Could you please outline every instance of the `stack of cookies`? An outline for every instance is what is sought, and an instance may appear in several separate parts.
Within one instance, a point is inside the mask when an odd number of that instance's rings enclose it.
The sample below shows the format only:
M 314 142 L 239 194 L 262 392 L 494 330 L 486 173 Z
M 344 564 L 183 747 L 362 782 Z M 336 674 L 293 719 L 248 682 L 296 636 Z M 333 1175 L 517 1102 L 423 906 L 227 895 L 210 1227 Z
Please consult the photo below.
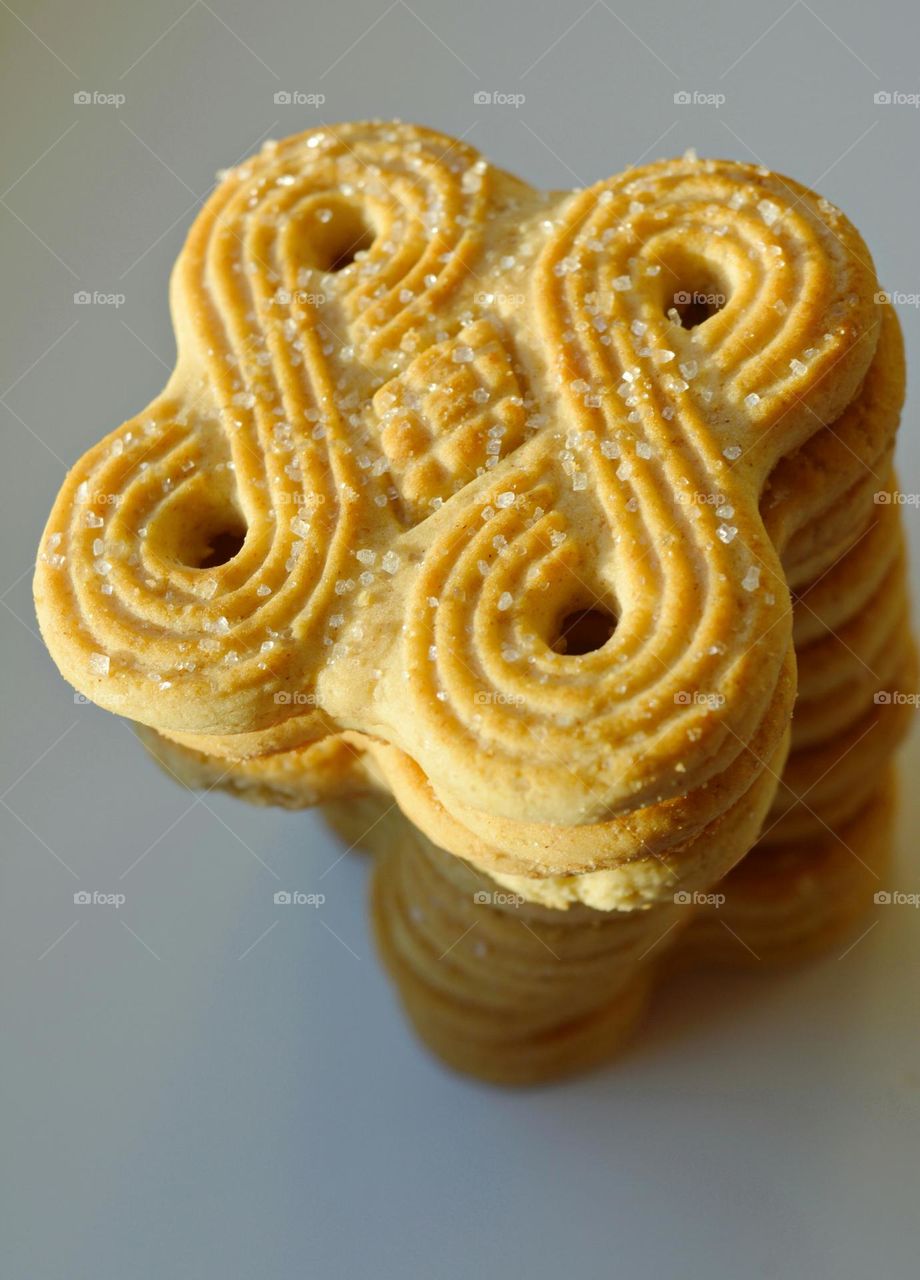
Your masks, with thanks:
M 892 752 L 905 729 L 915 675 L 891 457 L 905 383 L 900 335 L 861 238 L 838 210 L 802 186 L 757 167 L 688 157 L 639 168 L 580 192 L 542 193 L 490 165 L 466 144 L 416 127 L 372 122 L 320 130 L 272 144 L 224 177 L 196 221 L 172 278 L 179 364 L 161 397 L 89 452 L 69 474 L 47 525 L 35 578 L 42 633 L 63 674 L 92 700 L 138 722 L 155 756 L 188 785 L 224 786 L 261 803 L 322 806 L 346 839 L 376 852 L 372 909 L 381 952 L 420 1036 L 455 1067 L 504 1084 L 533 1082 L 581 1069 L 612 1053 L 637 1020 L 664 958 L 760 963 L 800 957 L 837 939 L 873 895 L 889 844 Z

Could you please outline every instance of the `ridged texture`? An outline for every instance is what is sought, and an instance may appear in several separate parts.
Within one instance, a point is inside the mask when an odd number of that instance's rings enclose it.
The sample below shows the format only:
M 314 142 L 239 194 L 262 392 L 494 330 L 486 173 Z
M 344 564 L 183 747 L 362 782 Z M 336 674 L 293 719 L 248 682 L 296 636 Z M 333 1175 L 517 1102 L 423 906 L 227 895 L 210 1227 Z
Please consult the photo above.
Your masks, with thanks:
M 233 765 L 153 737 L 157 755 L 190 786 L 217 781 L 265 803 L 315 803 L 319 783 L 331 796 L 330 767 L 342 797 L 324 804 L 326 818 L 350 845 L 375 852 L 371 909 L 380 952 L 415 1030 L 435 1054 L 456 1070 L 505 1086 L 537 1084 L 587 1070 L 620 1052 L 645 1012 L 653 986 L 676 969 L 705 964 L 764 972 L 850 945 L 884 880 L 890 852 L 894 802 L 891 755 L 914 712 L 913 648 L 904 607 L 905 568 L 899 507 L 879 500 L 863 533 L 851 535 L 851 550 L 796 594 L 794 632 L 798 649 L 799 695 L 787 768 L 758 843 L 721 881 L 702 892 L 681 881 L 669 901 L 642 911 L 595 910 L 584 902 L 609 909 L 608 871 L 555 879 L 486 872 L 445 852 L 407 821 L 386 793 L 381 748 L 357 735 L 335 740 L 347 748 L 347 759 L 335 761 L 325 745 Z M 755 813 L 743 805 L 743 815 L 759 830 L 774 790 L 767 768 L 756 785 L 763 794 Z M 751 837 L 725 821 L 709 840 L 723 839 L 740 856 Z
M 836 947 L 845 948 L 882 885 L 890 851 L 894 785 L 889 769 L 871 799 L 839 831 L 780 848 L 757 848 L 706 897 L 625 913 L 602 913 L 580 905 L 565 913 L 527 903 L 474 868 L 435 847 L 396 811 L 385 812 L 365 802 L 359 816 L 338 808 L 326 816 L 351 840 L 358 824 L 366 832 L 364 845 L 376 852 L 371 893 L 373 923 L 380 953 L 414 1028 L 425 1044 L 450 1067 L 493 1083 L 515 1086 L 537 1084 L 583 1072 L 620 1052 L 646 1011 L 653 984 L 676 970 L 705 964 L 762 971 L 802 962 Z
M 39 622 L 60 670 L 86 695 L 205 754 L 240 759 L 294 751 L 305 757 L 316 740 L 346 733 L 369 745 L 374 769 L 432 838 L 457 852 L 536 877 L 609 872 L 606 906 L 667 901 L 676 883 L 703 884 L 721 876 L 757 835 L 755 821 L 781 766 L 792 703 L 792 609 L 782 562 L 787 543 L 808 582 L 847 541 L 803 532 L 781 471 L 838 424 L 883 460 L 900 404 L 896 324 L 885 339 L 872 266 L 860 237 L 838 211 L 801 186 L 751 165 L 687 159 L 653 164 L 573 194 L 546 195 L 495 169 L 460 141 L 407 125 L 344 125 L 271 144 L 224 178 L 195 223 L 172 280 L 179 364 L 162 397 L 81 459 L 67 480 L 48 523 L 35 579 Z M 567 619 L 591 609 L 617 624 L 607 642 L 575 653 Z M 833 526 L 816 492 L 807 518 Z M 690 314 L 708 295 L 710 318 Z

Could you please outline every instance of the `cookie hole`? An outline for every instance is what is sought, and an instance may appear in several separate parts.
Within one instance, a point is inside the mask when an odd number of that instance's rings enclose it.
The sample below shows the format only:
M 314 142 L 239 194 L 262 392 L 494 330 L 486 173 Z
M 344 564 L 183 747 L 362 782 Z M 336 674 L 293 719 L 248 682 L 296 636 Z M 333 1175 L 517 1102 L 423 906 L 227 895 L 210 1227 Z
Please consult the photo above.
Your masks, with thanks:
M 225 564 L 236 557 L 242 549 L 246 535 L 246 528 L 234 527 L 221 530 L 211 535 L 200 559 L 189 567 L 204 569 L 211 569 Z
M 616 618 L 606 610 L 596 607 L 571 612 L 562 619 L 556 641 L 552 646 L 555 652 L 569 656 L 579 656 L 594 652 L 602 648 L 611 638 L 616 627 Z
M 370 249 L 374 238 L 372 233 L 368 230 L 341 251 L 327 269 L 331 273 L 337 273 L 353 263 L 357 255 Z
M 331 274 L 340 272 L 352 264 L 358 255 L 367 252 L 375 241 L 375 231 L 359 208 L 339 200 L 323 210 L 318 210 L 310 230 L 313 265 L 321 271 Z
M 181 522 L 171 522 L 158 540 L 163 554 L 185 568 L 199 570 L 213 569 L 227 564 L 240 554 L 247 534 L 245 523 L 225 511 L 203 509 L 195 512 L 194 517 Z
M 681 250 L 672 253 L 663 278 L 666 282 L 662 299 L 663 307 L 669 319 L 679 323 L 686 330 L 692 330 L 705 323 L 725 308 L 729 298 L 728 284 L 721 271 L 699 255 Z
M 678 313 L 681 326 L 685 329 L 690 330 L 706 322 L 721 310 L 725 302 L 717 303 L 707 300 L 703 297 L 698 298 L 694 296 L 688 302 L 675 302 L 675 308 Z
M 683 289 L 675 291 L 672 303 L 673 310 L 677 312 L 680 324 L 685 330 L 691 330 L 706 322 L 723 309 L 727 301 L 726 295 L 715 287 L 708 286 L 698 287 L 691 289 Z

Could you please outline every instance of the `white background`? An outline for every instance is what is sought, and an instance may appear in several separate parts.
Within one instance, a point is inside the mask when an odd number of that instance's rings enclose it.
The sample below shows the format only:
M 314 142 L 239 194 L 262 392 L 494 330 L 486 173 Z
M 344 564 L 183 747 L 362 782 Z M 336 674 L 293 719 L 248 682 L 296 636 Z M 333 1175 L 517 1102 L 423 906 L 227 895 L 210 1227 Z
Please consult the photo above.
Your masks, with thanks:
M 158 4 L 13 0 L 0 4 L 0 111 L 6 126 L 0 223 L 6 282 L 0 312 L 0 411 L 7 454 L 0 472 L 3 722 L 0 888 L 1 1274 L 14 1280 L 165 1278 L 566 1276 L 907 1278 L 917 1275 L 917 1152 L 920 1129 L 917 1000 L 919 914 L 908 907 L 877 908 L 853 949 L 786 977 L 684 978 L 659 995 L 648 1028 L 624 1059 L 585 1081 L 512 1095 L 449 1076 L 412 1040 L 374 958 L 365 920 L 366 864 L 339 849 L 312 816 L 249 809 L 225 797 L 189 795 L 156 771 L 123 723 L 73 699 L 37 640 L 29 586 L 36 543 L 67 463 L 156 394 L 174 357 L 165 296 L 168 271 L 215 172 L 271 137 L 327 121 L 377 115 L 418 120 L 460 135 L 531 181 L 557 187 L 591 182 L 639 160 L 685 150 L 759 161 L 818 187 L 861 227 L 889 289 L 920 293 L 918 110 L 873 103 L 876 91 L 918 92 L 916 7 L 907 1 L 656 4 L 578 0 L 572 5 L 433 0 L 339 4 L 166 0 Z M 916 893 L 917 737 L 905 752 L 897 886 Z M 903 490 L 920 489 L 914 400 L 908 402 L 900 451 Z M 323 911 L 272 904 L 278 887 L 326 893 Z M 76 889 L 125 893 L 123 908 L 74 908 Z M 274 105 L 278 89 L 326 94 L 322 109 Z M 73 306 L 78 289 L 125 294 L 124 306 Z M 479 89 L 525 94 L 523 106 L 473 106 Z M 720 107 L 675 105 L 682 89 L 726 95 Z M 78 91 L 125 94 L 122 107 L 73 104 Z M 900 311 L 915 367 L 920 331 L 916 306 Z M 916 563 L 920 514 L 905 510 Z

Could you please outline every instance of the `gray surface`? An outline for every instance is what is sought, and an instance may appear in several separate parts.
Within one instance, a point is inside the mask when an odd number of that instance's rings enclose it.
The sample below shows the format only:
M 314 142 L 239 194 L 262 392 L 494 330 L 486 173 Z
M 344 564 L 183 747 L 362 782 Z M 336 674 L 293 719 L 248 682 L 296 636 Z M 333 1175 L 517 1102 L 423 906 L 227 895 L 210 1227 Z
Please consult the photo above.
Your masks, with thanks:
M 35 638 L 29 570 L 44 517 L 67 464 L 159 389 L 174 355 L 166 304 L 166 276 L 211 175 L 259 142 L 325 120 L 396 114 L 465 135 L 498 162 L 543 185 L 586 183 L 638 160 L 684 150 L 760 160 L 818 186 L 860 225 L 890 289 L 920 292 L 918 110 L 873 104 L 876 91 L 916 92 L 917 8 L 910 2 L 739 5 L 735 3 L 576 5 L 430 0 L 328 5 L 220 0 L 158 4 L 12 0 L 0 6 L 0 103 L 5 129 L 0 383 L 7 458 L 0 472 L 0 580 L 4 621 L 0 932 L 2 1082 L 0 1273 L 9 1280 L 282 1277 L 647 1276 L 651 1277 L 916 1276 L 919 1077 L 916 1028 L 917 914 L 908 907 L 878 909 L 868 932 L 846 956 L 776 980 L 682 980 L 663 995 L 648 1033 L 619 1065 L 576 1085 L 508 1097 L 447 1076 L 411 1041 L 376 965 L 364 918 L 365 865 L 344 858 L 312 817 L 251 810 L 224 797 L 194 798 L 159 776 L 120 722 L 74 700 Z M 916 892 L 917 787 L 905 787 L 898 885 Z M 900 453 L 904 489 L 918 489 L 920 450 L 910 405 Z M 326 892 L 323 910 L 273 907 L 277 887 Z M 125 893 L 123 907 L 74 907 L 78 889 Z M 326 94 L 321 110 L 273 104 L 278 89 Z M 523 106 L 473 106 L 477 89 L 526 94 Z M 77 289 L 124 294 L 124 306 L 72 304 Z M 681 89 L 726 95 L 722 107 L 674 105 Z M 74 105 L 76 91 L 126 94 L 124 106 Z M 915 365 L 920 334 L 917 306 L 900 308 Z M 904 776 L 917 775 L 917 736 L 904 757 Z M 915 564 L 920 515 L 906 511 Z

